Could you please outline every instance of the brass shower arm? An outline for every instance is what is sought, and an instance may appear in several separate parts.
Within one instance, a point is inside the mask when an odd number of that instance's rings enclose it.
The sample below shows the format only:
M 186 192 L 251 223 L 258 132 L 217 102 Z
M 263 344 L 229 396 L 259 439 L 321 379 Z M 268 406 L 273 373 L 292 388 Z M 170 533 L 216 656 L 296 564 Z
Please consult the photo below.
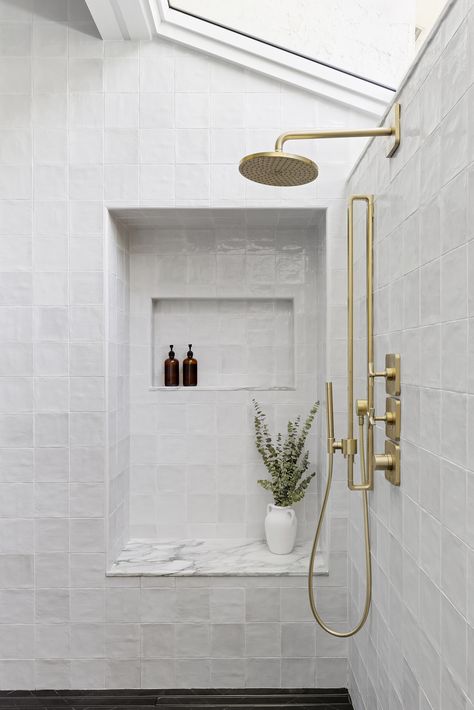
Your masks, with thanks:
M 290 131 L 284 133 L 279 136 L 275 143 L 275 151 L 282 151 L 284 143 L 290 140 L 312 140 L 319 139 L 340 138 L 394 136 L 394 139 L 387 153 L 387 157 L 391 157 L 398 148 L 400 141 L 400 104 L 393 105 L 391 117 L 392 125 L 385 127 L 380 127 L 364 129 L 344 130 L 335 130 L 311 132 L 301 131 L 294 132 Z
M 389 136 L 395 134 L 395 127 L 348 130 L 309 132 L 285 132 L 278 137 L 275 144 L 275 151 L 281 151 L 285 142 L 292 140 L 312 140 L 317 139 L 340 138 L 360 137 Z

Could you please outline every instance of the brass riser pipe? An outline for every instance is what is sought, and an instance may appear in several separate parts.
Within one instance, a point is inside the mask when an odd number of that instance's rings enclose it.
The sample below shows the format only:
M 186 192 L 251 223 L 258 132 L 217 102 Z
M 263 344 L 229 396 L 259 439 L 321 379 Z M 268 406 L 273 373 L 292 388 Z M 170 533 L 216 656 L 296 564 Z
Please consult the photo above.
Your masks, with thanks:
M 373 237 L 374 203 L 372 195 L 352 195 L 349 201 L 347 222 L 347 292 L 348 296 L 347 361 L 348 378 L 347 387 L 347 442 L 355 442 L 352 446 L 354 453 L 347 453 L 347 477 L 349 489 L 355 491 L 373 490 L 374 477 L 373 456 L 374 444 L 374 426 L 371 417 L 374 411 L 374 378 L 369 376 L 369 372 L 373 369 L 374 350 L 373 335 Z M 367 413 L 367 434 L 365 466 L 361 468 L 362 483 L 354 483 L 354 460 L 357 449 L 357 443 L 354 437 L 354 375 L 353 371 L 354 347 L 354 276 L 354 206 L 355 202 L 363 202 L 366 206 L 366 308 L 367 366 L 367 393 L 366 406 L 367 412 L 359 416 L 360 428 L 360 448 L 364 446 L 362 435 L 363 429 L 363 421 Z

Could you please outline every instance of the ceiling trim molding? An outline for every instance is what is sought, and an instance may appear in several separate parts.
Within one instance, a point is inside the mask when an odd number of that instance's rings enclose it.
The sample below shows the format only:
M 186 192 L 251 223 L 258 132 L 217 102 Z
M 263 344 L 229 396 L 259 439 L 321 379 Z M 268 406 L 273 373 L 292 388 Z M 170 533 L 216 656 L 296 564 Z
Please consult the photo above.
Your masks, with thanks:
M 155 32 L 156 19 L 151 10 L 152 1 L 147 0 L 85 0 L 101 36 L 105 40 L 150 40 Z
M 391 90 L 341 71 L 293 54 L 170 8 L 166 0 L 86 0 L 94 20 L 103 39 L 149 39 L 153 36 L 160 36 L 244 67 L 351 107 L 379 119 L 384 113 L 394 94 Z
M 153 35 L 154 22 L 148 11 L 149 5 L 148 0 L 114 0 L 121 15 L 128 34 L 131 40 L 151 39 Z
M 125 39 L 123 30 L 119 23 L 116 10 L 112 0 L 86 0 L 87 5 L 94 21 L 103 40 L 116 40 Z

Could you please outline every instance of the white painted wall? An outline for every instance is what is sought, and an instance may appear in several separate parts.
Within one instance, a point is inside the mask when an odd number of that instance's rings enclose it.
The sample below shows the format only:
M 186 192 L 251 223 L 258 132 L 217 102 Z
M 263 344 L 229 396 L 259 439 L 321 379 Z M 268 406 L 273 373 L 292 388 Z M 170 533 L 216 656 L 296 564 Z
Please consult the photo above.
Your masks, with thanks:
M 401 148 L 388 166 L 376 141 L 367 151 L 349 182 L 349 192 L 375 192 L 376 322 L 376 356 L 380 368 L 385 352 L 402 353 L 402 482 L 399 491 L 389 487 L 378 473 L 374 493 L 370 495 L 373 542 L 374 598 L 367 628 L 352 641 L 350 651 L 350 689 L 356 710 L 386 707 L 419 710 L 472 709 L 474 705 L 474 467 L 474 383 L 472 375 L 474 362 L 474 243 L 473 239 L 474 165 L 474 101 L 473 72 L 474 12 L 472 3 L 455 2 L 400 93 L 403 121 Z M 350 546 L 351 617 L 357 618 L 363 602 L 364 573 L 360 505 L 355 493 L 351 499 Z M 382 450 L 384 437 L 378 436 L 378 450 Z

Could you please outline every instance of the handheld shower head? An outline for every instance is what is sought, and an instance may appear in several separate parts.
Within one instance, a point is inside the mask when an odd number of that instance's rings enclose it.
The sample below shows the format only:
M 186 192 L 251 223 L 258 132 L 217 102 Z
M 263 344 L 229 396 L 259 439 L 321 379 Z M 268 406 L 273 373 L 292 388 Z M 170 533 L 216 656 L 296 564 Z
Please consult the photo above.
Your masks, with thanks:
M 263 152 L 247 155 L 240 161 L 239 170 L 244 177 L 255 182 L 272 186 L 294 186 L 303 185 L 316 179 L 318 175 L 318 167 L 313 161 L 305 157 L 284 152 L 280 150 Z

